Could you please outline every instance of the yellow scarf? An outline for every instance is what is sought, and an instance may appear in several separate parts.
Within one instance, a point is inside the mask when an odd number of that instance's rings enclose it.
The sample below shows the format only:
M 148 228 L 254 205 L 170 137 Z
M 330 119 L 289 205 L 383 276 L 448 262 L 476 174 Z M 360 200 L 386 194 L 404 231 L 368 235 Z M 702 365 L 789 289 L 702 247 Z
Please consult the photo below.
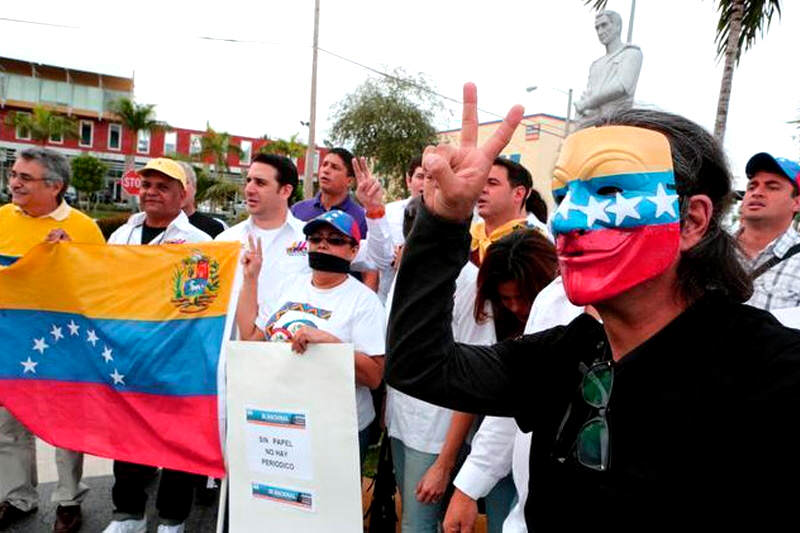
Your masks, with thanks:
M 484 260 L 488 247 L 494 242 L 519 229 L 528 227 L 526 218 L 518 218 L 510 221 L 498 227 L 489 235 L 486 234 L 485 222 L 481 221 L 471 225 L 470 232 L 472 238 L 471 245 L 471 252 L 478 251 L 478 257 L 480 264 Z

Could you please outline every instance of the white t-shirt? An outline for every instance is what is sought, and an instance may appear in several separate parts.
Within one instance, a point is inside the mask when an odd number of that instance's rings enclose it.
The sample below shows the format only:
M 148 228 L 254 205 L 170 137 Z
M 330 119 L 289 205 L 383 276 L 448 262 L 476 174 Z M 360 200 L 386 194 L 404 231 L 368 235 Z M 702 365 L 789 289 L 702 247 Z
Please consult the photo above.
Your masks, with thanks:
M 418 451 L 430 454 L 439 454 L 445 442 L 452 417 L 453 411 L 418 399 L 387 386 L 386 423 L 389 435 L 401 441 L 408 447 Z M 452 322 L 452 329 L 455 341 L 479 345 L 493 345 L 496 340 L 493 320 L 489 319 L 482 323 L 476 323 L 473 311 L 477 291 L 477 279 L 478 269 L 471 263 L 467 263 L 462 269 L 456 281 Z M 387 303 L 387 308 L 391 305 L 394 295 L 394 284 Z
M 376 294 L 364 285 L 350 276 L 338 286 L 328 289 L 318 289 L 311 284 L 312 273 L 290 277 L 281 284 L 278 298 L 272 302 L 264 302 L 260 307 L 255 323 L 258 328 L 263 331 L 268 342 L 288 342 L 297 330 L 304 326 L 314 327 L 330 333 L 340 339 L 342 343 L 352 343 L 355 350 L 370 356 L 379 356 L 385 354 L 385 311 Z M 356 385 L 356 400 L 359 431 L 365 429 L 376 416 L 368 386 Z

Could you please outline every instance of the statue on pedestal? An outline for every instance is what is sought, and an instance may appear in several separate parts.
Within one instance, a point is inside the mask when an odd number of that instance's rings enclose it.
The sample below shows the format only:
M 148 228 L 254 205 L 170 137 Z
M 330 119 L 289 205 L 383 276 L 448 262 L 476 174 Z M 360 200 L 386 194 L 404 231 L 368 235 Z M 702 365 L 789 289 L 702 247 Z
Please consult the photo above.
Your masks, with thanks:
M 631 108 L 642 62 L 642 52 L 638 46 L 623 43 L 621 39 L 622 19 L 618 13 L 611 11 L 602 11 L 595 17 L 595 27 L 599 40 L 606 48 L 606 55 L 594 61 L 591 66 L 586 90 L 574 105 L 580 122 L 585 122 L 596 117 L 610 114 L 619 109 Z

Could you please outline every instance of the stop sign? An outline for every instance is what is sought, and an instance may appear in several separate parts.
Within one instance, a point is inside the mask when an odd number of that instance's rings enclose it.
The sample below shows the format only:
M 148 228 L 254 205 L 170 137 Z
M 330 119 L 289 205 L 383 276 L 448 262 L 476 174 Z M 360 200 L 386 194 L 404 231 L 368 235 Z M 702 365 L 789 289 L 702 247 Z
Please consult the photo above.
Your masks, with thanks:
M 135 196 L 139 194 L 140 186 L 141 181 L 139 176 L 136 171 L 131 169 L 124 173 L 120 181 L 121 186 L 125 191 L 131 195 Z

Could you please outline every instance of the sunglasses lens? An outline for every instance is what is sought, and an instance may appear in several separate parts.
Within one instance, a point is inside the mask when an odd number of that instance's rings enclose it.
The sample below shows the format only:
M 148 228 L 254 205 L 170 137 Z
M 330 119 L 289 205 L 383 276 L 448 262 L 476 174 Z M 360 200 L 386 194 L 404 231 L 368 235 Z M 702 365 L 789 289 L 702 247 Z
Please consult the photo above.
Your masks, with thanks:
M 600 417 L 596 417 L 585 424 L 579 433 L 577 441 L 577 447 L 576 451 L 578 460 L 583 465 L 596 470 L 606 470 L 608 463 L 608 427 L 606 421 Z
M 611 389 L 613 378 L 613 373 L 612 368 L 608 365 L 600 365 L 591 368 L 583 377 L 582 386 L 582 392 L 584 400 L 593 407 L 602 408 L 607 405 Z
M 307 236 L 307 241 L 313 244 L 319 244 L 322 240 L 322 238 L 318 236 Z

